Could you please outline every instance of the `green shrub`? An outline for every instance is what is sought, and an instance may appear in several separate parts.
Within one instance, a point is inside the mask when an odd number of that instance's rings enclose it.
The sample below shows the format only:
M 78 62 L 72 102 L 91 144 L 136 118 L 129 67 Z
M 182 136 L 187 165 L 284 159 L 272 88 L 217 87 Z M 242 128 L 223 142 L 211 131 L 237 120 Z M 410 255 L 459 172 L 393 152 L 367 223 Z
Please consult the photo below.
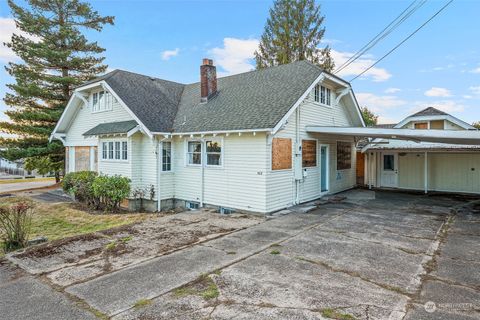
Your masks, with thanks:
M 21 202 L 15 203 L 9 206 L 6 205 L 0 206 L 0 233 L 3 239 L 3 248 L 4 252 L 7 252 L 22 248 L 27 246 L 31 225 L 31 221 L 34 207 L 32 202 L 22 201 Z
M 130 179 L 117 175 L 113 176 L 99 176 L 94 179 L 92 186 L 94 196 L 99 199 L 100 203 L 103 205 L 105 210 L 110 211 L 115 211 L 119 208 L 120 202 L 129 196 L 130 192 Z
M 97 173 L 92 171 L 81 171 L 77 172 L 68 173 L 64 178 L 63 183 L 63 190 L 74 195 L 75 199 L 88 205 L 92 207 L 98 208 L 99 202 L 97 197 L 95 197 L 92 186 L 94 181 L 97 176 Z

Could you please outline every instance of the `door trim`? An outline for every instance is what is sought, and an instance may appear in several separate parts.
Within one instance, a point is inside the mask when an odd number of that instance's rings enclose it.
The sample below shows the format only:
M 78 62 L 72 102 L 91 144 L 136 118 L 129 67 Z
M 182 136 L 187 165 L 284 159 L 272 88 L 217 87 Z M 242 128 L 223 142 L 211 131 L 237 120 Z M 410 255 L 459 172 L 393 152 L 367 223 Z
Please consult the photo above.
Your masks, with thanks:
M 380 169 L 381 176 L 380 177 L 380 185 L 381 187 L 390 188 L 398 188 L 399 182 L 399 165 L 398 160 L 399 162 L 398 152 L 382 152 L 381 154 Z M 384 180 L 384 172 L 385 174 L 384 165 L 384 160 L 385 155 L 393 155 L 394 157 L 394 168 L 393 170 L 395 174 L 395 183 L 392 185 L 385 185 Z
M 329 157 L 330 151 L 330 145 L 326 144 L 319 144 L 319 158 L 318 156 L 319 162 L 319 170 L 320 182 L 319 180 L 320 188 L 320 194 L 322 195 L 327 194 L 330 190 L 330 161 Z M 322 164 L 323 166 L 322 160 L 321 151 L 324 146 L 326 149 L 326 155 L 325 159 L 326 169 L 325 167 L 326 176 L 325 180 L 326 184 L 326 191 L 322 191 L 322 187 L 321 183 L 322 179 Z

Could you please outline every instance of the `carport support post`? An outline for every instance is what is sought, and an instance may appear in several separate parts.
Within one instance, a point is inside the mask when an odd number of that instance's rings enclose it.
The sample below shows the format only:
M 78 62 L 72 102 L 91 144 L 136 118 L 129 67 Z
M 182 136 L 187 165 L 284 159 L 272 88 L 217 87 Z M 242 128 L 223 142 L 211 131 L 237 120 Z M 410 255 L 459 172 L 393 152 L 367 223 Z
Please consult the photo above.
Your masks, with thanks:
M 428 192 L 428 153 L 429 152 L 425 151 L 424 156 L 424 191 L 426 195 Z

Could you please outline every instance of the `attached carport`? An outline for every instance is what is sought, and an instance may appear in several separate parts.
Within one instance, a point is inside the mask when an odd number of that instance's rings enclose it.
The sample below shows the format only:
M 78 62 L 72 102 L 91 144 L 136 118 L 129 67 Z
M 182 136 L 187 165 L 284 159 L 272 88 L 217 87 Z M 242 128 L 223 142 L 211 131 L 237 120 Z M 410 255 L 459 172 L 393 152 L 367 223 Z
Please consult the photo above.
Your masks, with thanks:
M 365 184 L 371 188 L 378 187 L 423 190 L 426 194 L 429 190 L 438 191 L 469 193 L 480 193 L 480 130 L 431 130 L 384 128 L 338 127 L 307 126 L 307 132 L 329 135 L 354 137 L 358 141 L 363 140 L 368 142 L 361 150 L 365 155 Z

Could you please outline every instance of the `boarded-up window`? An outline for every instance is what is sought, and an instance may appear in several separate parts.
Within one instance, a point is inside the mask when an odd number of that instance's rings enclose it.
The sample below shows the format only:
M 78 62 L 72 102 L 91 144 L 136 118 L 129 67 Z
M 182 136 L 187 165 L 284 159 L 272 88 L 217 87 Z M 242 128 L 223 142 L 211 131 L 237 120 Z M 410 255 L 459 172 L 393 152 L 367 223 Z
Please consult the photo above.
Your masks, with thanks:
M 443 130 L 444 130 L 444 120 L 435 120 L 430 122 L 430 129 Z
M 352 150 L 351 148 L 352 146 L 350 142 L 346 142 L 338 141 L 337 144 L 337 170 L 351 169 Z
M 90 170 L 90 147 L 77 147 L 79 146 L 75 147 L 75 171 L 86 171 Z
M 415 129 L 428 129 L 428 124 L 426 123 L 415 123 L 414 126 Z
M 283 138 L 273 138 L 272 141 L 272 170 L 291 169 L 292 165 L 292 144 L 291 139 Z
M 302 167 L 315 167 L 317 164 L 317 141 L 315 140 L 302 140 Z

